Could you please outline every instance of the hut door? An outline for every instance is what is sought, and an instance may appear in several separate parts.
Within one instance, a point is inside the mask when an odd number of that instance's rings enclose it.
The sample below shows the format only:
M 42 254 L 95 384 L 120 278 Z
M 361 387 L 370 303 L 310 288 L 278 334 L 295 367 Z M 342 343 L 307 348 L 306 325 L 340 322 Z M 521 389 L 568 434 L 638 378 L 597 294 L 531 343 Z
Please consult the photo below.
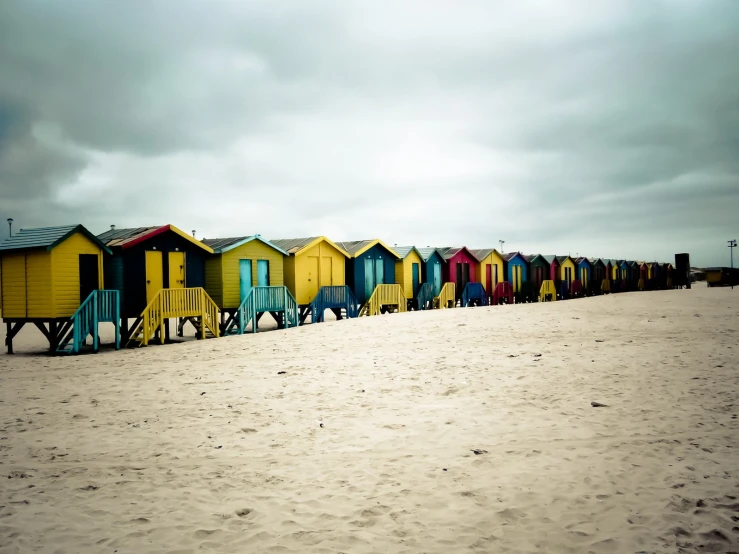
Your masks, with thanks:
M 252 265 L 252 261 L 248 259 L 239 259 L 240 281 L 240 304 L 242 303 L 253 286 Z
M 323 256 L 321 260 L 320 286 L 333 286 L 332 273 L 332 258 L 329 256 Z M 317 295 L 318 288 L 316 288 L 316 293 Z
M 384 284 L 384 261 L 381 259 L 377 259 L 373 262 L 375 262 L 375 285 Z
M 485 287 L 488 294 L 491 294 L 493 289 L 492 272 L 492 265 L 487 265 L 486 268 L 486 283 Z
M 493 268 L 493 287 L 497 287 L 498 281 L 499 283 L 498 269 L 498 265 L 494 263 Z
M 419 275 L 419 264 L 413 262 L 412 267 L 412 275 L 413 299 L 417 296 L 420 284 Z
M 94 254 L 79 254 L 79 272 L 80 294 L 80 304 L 85 301 L 90 294 L 99 287 L 99 276 L 98 255 Z
M 185 288 L 185 257 L 184 252 L 168 252 L 168 259 L 169 283 L 169 289 Z
M 365 300 L 369 299 L 374 291 L 375 285 L 375 279 L 374 260 L 367 257 L 364 261 L 364 272 L 365 286 L 364 290 L 365 294 Z
M 258 281 L 257 285 L 261 287 L 264 286 L 269 286 L 269 264 L 268 260 L 257 260 L 257 275 Z
M 434 296 L 438 296 L 441 291 L 441 266 L 437 261 L 433 266 L 433 278 Z
M 147 251 L 145 252 L 146 276 L 146 300 L 147 306 L 163 287 L 163 257 L 161 251 Z

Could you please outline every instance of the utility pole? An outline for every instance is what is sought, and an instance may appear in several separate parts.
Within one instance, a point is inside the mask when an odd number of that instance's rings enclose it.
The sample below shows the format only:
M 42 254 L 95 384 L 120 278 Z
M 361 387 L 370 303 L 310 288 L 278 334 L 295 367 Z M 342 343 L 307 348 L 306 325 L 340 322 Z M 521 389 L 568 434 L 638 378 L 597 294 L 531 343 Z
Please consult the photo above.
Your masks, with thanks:
M 733 264 L 733 249 L 737 247 L 737 239 L 733 239 L 728 241 L 728 246 L 730 249 L 731 265 L 730 278 L 730 282 L 732 290 L 733 290 L 734 279 Z
M 504 253 L 503 248 L 503 246 L 506 241 L 504 240 L 499 240 L 500 248 L 500 252 L 501 254 Z
M 9 236 L 12 236 L 12 228 L 13 218 L 8 218 L 7 220 L 9 227 Z

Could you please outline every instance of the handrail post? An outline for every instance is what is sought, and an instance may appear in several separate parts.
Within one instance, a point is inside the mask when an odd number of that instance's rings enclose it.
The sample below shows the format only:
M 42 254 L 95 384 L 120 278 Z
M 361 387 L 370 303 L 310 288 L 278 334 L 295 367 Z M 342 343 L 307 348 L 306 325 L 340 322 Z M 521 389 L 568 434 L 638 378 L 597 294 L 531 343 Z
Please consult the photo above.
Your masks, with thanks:
M 99 340 L 98 325 L 99 321 L 98 316 L 98 292 L 94 290 L 93 305 L 93 348 L 96 353 L 99 348 Z
M 158 322 L 157 322 L 160 334 L 160 344 L 164 344 L 165 337 L 164 326 L 164 291 L 160 289 L 159 293 L 159 307 Z
M 204 293 L 204 289 L 201 289 L 199 294 L 200 298 L 201 306 L 201 327 L 200 331 L 201 335 L 201 339 L 204 340 L 206 335 L 205 331 L 206 323 L 206 313 Z

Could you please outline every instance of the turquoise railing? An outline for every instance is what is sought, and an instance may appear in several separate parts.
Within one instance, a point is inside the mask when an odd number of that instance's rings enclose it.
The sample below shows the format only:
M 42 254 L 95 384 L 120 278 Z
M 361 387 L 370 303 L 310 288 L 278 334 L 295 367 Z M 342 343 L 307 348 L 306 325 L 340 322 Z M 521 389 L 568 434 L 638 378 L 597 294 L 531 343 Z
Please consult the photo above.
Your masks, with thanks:
M 298 327 L 298 305 L 294 298 L 287 288 L 283 286 L 259 286 L 251 288 L 238 309 L 233 321 L 226 331 L 227 334 L 245 334 L 247 325 L 252 324 L 252 332 L 257 333 L 257 314 L 265 312 L 283 312 L 285 328 Z
M 328 309 L 345 309 L 347 318 L 354 318 L 358 317 L 359 309 L 358 303 L 354 294 L 348 286 L 324 286 L 319 289 L 318 293 L 310 305 L 312 323 L 324 322 L 324 312 Z
M 88 336 L 92 335 L 93 341 L 93 350 L 97 351 L 99 347 L 99 322 L 112 322 L 115 326 L 115 348 L 120 349 L 120 313 L 119 290 L 94 290 L 90 294 L 71 317 L 72 328 L 59 344 L 56 350 L 59 353 L 75 354 L 80 352 L 85 343 Z

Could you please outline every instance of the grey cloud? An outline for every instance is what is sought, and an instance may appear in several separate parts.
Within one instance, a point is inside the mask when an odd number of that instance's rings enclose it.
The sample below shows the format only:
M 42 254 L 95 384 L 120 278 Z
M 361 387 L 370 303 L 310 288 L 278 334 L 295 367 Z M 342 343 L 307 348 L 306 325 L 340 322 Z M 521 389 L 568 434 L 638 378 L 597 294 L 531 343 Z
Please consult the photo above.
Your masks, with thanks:
M 0 70 L 5 78 L 0 81 L 0 212 L 12 212 L 17 220 L 63 223 L 80 220 L 102 231 L 109 223 L 138 225 L 170 221 L 206 235 L 259 232 L 266 236 L 333 233 L 341 240 L 378 235 L 388 241 L 495 246 L 500 237 L 529 250 L 576 251 L 627 257 L 669 256 L 683 244 L 708 244 L 736 231 L 739 124 L 739 34 L 739 4 L 733 2 L 570 3 L 544 6 L 534 1 L 494 6 L 484 1 L 449 8 L 440 3 L 302 2 L 207 5 L 196 2 L 153 2 L 146 5 L 32 2 L 0 4 Z

